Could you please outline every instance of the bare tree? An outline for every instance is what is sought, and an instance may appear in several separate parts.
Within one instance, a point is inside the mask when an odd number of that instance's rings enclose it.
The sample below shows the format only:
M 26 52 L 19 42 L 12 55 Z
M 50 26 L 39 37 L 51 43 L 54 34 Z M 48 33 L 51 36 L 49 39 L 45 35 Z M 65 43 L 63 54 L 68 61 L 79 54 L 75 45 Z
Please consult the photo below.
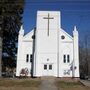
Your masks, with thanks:
M 80 71 L 81 75 L 85 76 L 86 77 L 87 75 L 87 78 L 90 78 L 90 38 L 89 33 L 84 33 L 83 38 L 84 38 L 82 42 L 80 44 Z

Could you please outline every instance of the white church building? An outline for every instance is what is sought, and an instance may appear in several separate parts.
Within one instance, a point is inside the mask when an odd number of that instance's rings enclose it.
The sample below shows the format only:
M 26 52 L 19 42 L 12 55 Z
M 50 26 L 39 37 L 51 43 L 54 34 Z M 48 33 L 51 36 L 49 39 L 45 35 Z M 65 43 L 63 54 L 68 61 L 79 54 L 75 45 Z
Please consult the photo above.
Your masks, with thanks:
M 61 28 L 61 15 L 60 11 L 37 11 L 37 14 L 36 27 L 27 34 L 25 36 L 23 26 L 21 26 L 21 28 L 19 32 L 18 39 L 18 44 L 17 61 L 16 72 L 16 76 L 22 76 L 20 75 L 26 71 L 26 75 L 29 76 L 39 77 L 46 76 L 64 77 L 70 77 L 79 78 L 79 51 L 78 36 L 78 32 L 76 28 L 76 26 L 74 26 L 73 32 L 73 36 L 70 35 Z

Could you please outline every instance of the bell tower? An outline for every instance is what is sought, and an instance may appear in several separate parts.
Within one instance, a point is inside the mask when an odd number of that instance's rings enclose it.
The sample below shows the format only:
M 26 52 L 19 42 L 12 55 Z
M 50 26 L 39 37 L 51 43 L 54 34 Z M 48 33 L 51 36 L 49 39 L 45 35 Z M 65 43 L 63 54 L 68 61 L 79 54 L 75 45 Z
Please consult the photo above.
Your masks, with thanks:
M 60 19 L 60 12 L 58 11 L 38 11 L 37 14 L 36 32 L 35 51 L 35 55 L 34 59 L 35 57 L 34 63 L 35 67 L 34 68 L 34 76 L 46 76 L 44 75 L 48 76 L 49 75 L 53 76 L 57 76 L 57 60 L 58 44 L 58 37 L 59 33 L 58 35 L 61 26 Z M 44 69 L 45 63 L 48 70 L 48 73 L 47 71 L 46 73 Z M 49 64 L 51 68 L 52 66 L 52 70 L 53 71 L 49 70 L 48 66 L 49 68 Z M 45 74 L 47 73 L 47 75 Z M 41 69 L 43 70 L 40 70 Z

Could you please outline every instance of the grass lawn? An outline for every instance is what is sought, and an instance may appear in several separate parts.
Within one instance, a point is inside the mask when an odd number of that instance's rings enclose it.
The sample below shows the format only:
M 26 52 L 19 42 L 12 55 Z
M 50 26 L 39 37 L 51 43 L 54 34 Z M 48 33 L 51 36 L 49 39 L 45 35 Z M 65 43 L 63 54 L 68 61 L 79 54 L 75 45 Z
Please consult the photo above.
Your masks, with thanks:
M 58 90 L 90 90 L 90 87 L 87 87 L 83 85 L 79 82 L 69 82 L 61 81 L 57 81 L 56 84 L 58 88 Z
M 6 79 L 2 78 L 1 80 L 0 78 L 0 90 L 39 90 L 39 88 L 38 88 L 41 83 L 40 79 L 36 78 L 34 79 L 28 78 L 30 79 Z

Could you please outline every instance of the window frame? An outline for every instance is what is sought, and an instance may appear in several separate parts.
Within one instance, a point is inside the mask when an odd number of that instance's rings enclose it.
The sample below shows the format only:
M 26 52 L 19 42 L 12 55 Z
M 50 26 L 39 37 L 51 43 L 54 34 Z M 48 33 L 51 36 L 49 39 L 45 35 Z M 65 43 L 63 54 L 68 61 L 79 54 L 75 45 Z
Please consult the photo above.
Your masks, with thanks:
M 70 63 L 70 55 L 68 53 L 67 58 L 67 63 Z
M 26 54 L 26 62 L 29 62 L 29 54 Z
M 44 70 L 47 70 L 47 64 L 44 64 Z
M 63 62 L 66 63 L 66 55 L 64 53 L 63 58 Z
M 30 54 L 30 62 L 32 62 L 33 56 L 34 55 Z
M 49 65 L 49 70 L 52 70 L 52 64 Z

